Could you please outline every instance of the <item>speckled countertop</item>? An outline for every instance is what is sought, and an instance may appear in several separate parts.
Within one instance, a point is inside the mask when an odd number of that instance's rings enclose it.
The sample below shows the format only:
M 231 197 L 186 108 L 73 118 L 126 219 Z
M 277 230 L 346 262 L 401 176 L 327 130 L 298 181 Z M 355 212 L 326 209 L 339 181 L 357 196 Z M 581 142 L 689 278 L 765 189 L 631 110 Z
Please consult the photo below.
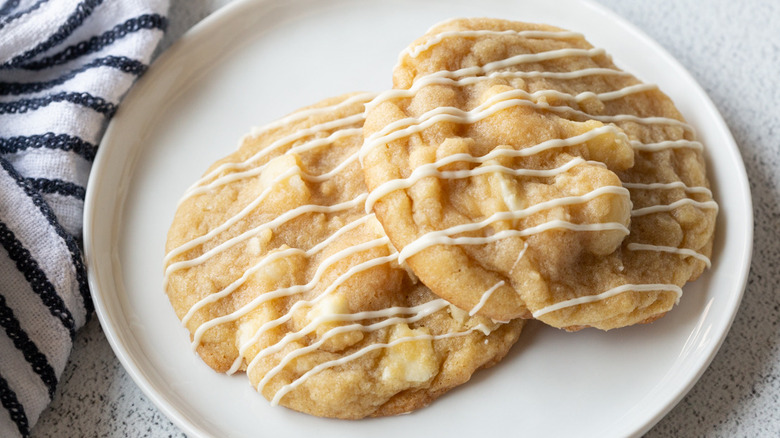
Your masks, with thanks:
M 688 395 L 648 433 L 647 437 L 730 436 L 760 437 L 780 435 L 780 296 L 780 153 L 780 86 L 780 3 L 775 0 L 734 1 L 730 0 L 655 0 L 651 2 L 627 2 L 619 0 L 598 0 L 636 25 L 662 45 L 688 69 L 708 93 L 724 117 L 736 140 L 746 165 L 753 197 L 755 224 L 753 261 L 745 295 L 729 335 L 711 365 Z M 184 436 L 145 396 L 125 372 L 113 353 L 95 317 L 78 333 L 72 356 L 59 385 L 53 403 L 43 414 L 33 431 L 33 437 L 95 436 L 122 437 Z M 163 46 L 168 45 L 198 21 L 231 0 L 172 0 L 169 31 Z

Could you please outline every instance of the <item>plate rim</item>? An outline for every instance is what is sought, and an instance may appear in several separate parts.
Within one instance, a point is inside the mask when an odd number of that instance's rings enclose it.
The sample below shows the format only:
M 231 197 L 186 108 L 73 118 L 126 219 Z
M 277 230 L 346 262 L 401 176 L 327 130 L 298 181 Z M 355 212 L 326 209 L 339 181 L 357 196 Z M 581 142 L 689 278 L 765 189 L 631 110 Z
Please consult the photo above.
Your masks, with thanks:
M 671 411 L 685 396 L 699 380 L 720 349 L 738 312 L 747 283 L 752 257 L 754 224 L 752 198 L 747 174 L 739 148 L 722 116 L 708 95 L 687 69 L 662 46 L 637 27 L 606 7 L 591 0 L 571 0 L 595 11 L 611 20 L 626 31 L 641 39 L 643 43 L 651 47 L 692 84 L 696 84 L 693 91 L 704 104 L 709 118 L 715 121 L 719 132 L 715 135 L 729 144 L 728 153 L 739 173 L 736 177 L 746 204 L 745 222 L 751 225 L 744 229 L 744 244 L 740 249 L 744 254 L 735 284 L 740 285 L 737 291 L 730 295 L 729 314 L 718 320 L 721 324 L 717 341 L 708 345 L 707 354 L 701 355 L 694 368 L 696 372 L 686 378 L 687 384 L 677 388 L 676 392 L 656 414 L 648 417 L 644 423 L 634 428 L 632 435 L 637 436 L 644 434 Z M 122 340 L 117 328 L 111 321 L 113 317 L 105 302 L 100 279 L 95 270 L 99 263 L 93 250 L 93 230 L 98 214 L 96 182 L 100 180 L 110 153 L 112 137 L 121 129 L 122 111 L 127 105 L 120 105 L 119 110 L 108 126 L 98 149 L 88 181 L 84 206 L 84 256 L 90 290 L 99 322 L 113 351 L 134 382 L 150 400 L 174 423 L 188 435 L 201 437 L 212 436 L 192 422 L 158 391 L 155 385 L 133 359 L 133 355 Z M 234 19 L 246 8 L 262 8 L 285 2 L 281 0 L 235 0 L 218 9 L 190 29 L 159 56 L 123 99 L 124 103 L 136 99 L 144 84 L 154 80 L 158 70 L 163 70 L 182 53 L 186 53 L 198 38 L 213 31 L 220 23 Z

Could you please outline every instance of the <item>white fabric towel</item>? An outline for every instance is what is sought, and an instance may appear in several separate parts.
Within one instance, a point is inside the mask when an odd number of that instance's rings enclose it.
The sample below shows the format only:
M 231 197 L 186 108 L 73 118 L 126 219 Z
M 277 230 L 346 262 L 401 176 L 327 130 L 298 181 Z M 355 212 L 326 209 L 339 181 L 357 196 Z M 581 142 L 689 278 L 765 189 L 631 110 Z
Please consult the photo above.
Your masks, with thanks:
M 68 357 L 76 331 L 86 322 L 93 310 L 82 259 L 82 211 L 88 175 L 100 140 L 123 95 L 146 69 L 167 25 L 168 0 L 0 0 L 0 437 L 28 436 L 41 413 L 51 400 Z

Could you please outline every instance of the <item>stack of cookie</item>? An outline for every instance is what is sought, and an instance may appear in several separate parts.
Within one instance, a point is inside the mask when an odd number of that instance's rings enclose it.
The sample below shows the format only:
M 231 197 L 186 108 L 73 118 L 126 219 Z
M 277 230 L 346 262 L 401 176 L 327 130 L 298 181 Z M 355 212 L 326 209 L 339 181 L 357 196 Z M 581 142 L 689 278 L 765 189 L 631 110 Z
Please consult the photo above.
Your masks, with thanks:
M 249 134 L 236 152 L 213 165 L 185 194 L 169 231 L 164 284 L 169 298 L 203 360 L 218 372 L 245 372 L 254 386 L 271 402 L 314 415 L 350 419 L 403 413 L 422 407 L 449 389 L 467 381 L 475 370 L 497 363 L 519 337 L 525 320 L 534 319 L 568 331 L 591 327 L 605 330 L 656 320 L 676 305 L 685 283 L 698 277 L 709 264 L 717 208 L 706 177 L 701 145 L 667 96 L 615 67 L 604 50 L 593 48 L 581 35 L 548 26 L 487 19 L 458 19 L 439 24 L 401 53 L 393 75 L 392 91 L 348 94 L 307 107 Z

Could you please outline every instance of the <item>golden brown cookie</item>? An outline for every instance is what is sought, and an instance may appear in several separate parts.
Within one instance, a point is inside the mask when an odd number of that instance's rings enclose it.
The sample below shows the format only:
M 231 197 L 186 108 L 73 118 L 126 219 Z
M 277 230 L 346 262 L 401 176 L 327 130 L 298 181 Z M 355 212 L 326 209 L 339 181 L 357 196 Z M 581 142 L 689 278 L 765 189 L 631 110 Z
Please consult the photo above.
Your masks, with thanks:
M 367 202 L 406 262 L 433 292 L 459 306 L 502 321 L 515 317 L 534 317 L 556 327 L 574 329 L 589 326 L 607 329 L 653 320 L 671 309 L 680 297 L 684 283 L 697 277 L 709 263 L 717 206 L 712 200 L 702 155 L 702 147 L 669 98 L 657 89 L 616 68 L 607 53 L 593 47 L 579 34 L 548 26 L 489 19 L 456 19 L 436 26 L 402 53 L 393 74 L 394 89 L 383 93 L 368 105 L 361 159 L 370 194 Z
M 373 214 L 365 214 L 366 191 L 357 157 L 362 140 L 363 106 L 373 95 L 355 94 L 329 99 L 295 113 L 246 137 L 236 153 L 216 163 L 186 194 L 177 211 L 166 245 L 166 289 L 174 309 L 190 332 L 194 347 L 206 363 L 219 372 L 245 371 L 253 385 L 270 401 L 313 415 L 351 419 L 404 413 L 424 406 L 449 389 L 467 381 L 475 370 L 494 364 L 503 357 L 520 334 L 522 322 L 496 323 L 487 318 L 469 315 L 433 294 L 397 263 L 398 256 Z

